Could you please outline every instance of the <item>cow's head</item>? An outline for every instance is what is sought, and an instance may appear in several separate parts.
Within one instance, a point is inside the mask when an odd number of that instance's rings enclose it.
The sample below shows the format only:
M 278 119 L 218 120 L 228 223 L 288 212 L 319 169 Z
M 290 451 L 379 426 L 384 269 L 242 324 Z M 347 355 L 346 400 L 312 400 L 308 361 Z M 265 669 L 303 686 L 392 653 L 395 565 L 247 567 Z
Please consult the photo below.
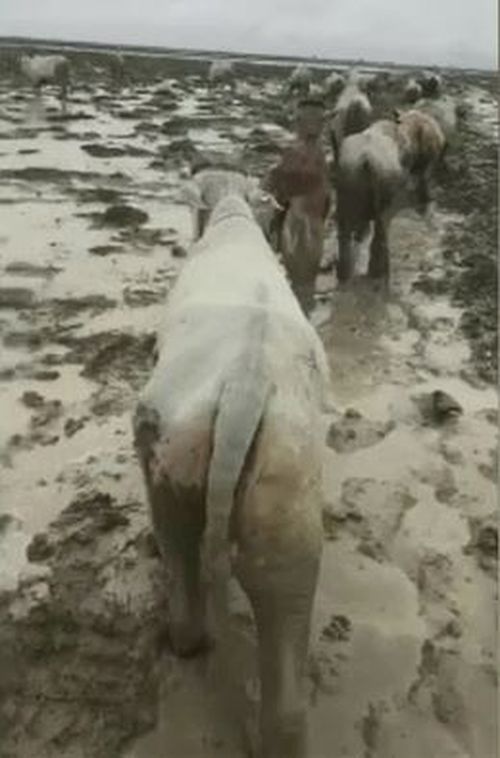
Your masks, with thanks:
M 260 226 L 265 229 L 270 222 L 272 212 L 280 206 L 272 195 L 261 189 L 259 179 L 234 171 L 227 171 L 219 169 L 203 169 L 193 177 L 184 183 L 181 190 L 181 200 L 191 208 L 195 219 L 195 238 L 199 238 L 203 233 L 210 216 L 214 209 L 222 199 L 228 196 L 238 196 L 249 205 Z

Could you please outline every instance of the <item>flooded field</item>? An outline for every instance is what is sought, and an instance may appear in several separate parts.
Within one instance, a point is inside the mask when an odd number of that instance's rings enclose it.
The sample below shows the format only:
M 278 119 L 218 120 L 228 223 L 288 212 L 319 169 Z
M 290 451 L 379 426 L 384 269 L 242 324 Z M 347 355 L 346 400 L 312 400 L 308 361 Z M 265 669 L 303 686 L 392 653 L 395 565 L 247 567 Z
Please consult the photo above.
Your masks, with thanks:
M 221 708 L 206 672 L 206 659 L 178 660 L 170 654 L 165 626 L 165 584 L 151 537 L 142 479 L 131 440 L 131 409 L 154 363 L 155 334 L 165 300 L 189 252 L 193 220 L 178 191 L 190 163 L 208 150 L 235 156 L 260 177 L 291 138 L 279 71 L 244 75 L 235 93 L 209 91 L 205 77 L 180 60 L 171 76 L 152 57 L 144 71 L 119 89 L 81 53 L 81 69 L 65 111 L 49 89 L 39 99 L 12 75 L 0 79 L 0 590 L 0 755 L 4 758 L 233 758 L 246 755 L 236 717 Z M 393 281 L 389 297 L 377 291 L 362 276 L 340 290 L 327 264 L 336 253 L 335 229 L 332 221 L 312 319 L 323 339 L 331 365 L 333 409 L 325 419 L 324 510 L 325 541 L 309 667 L 311 758 L 493 758 L 496 754 L 497 453 L 498 399 L 495 387 L 496 301 L 485 283 L 496 263 L 488 251 L 496 247 L 496 165 L 484 163 L 495 151 L 498 128 L 491 81 L 457 74 L 452 82 L 469 106 L 466 131 L 456 146 L 430 221 L 408 210 L 395 220 L 391 238 Z M 237 672 L 234 688 L 235 713 L 251 714 L 256 701 L 253 621 L 244 597 L 235 589 L 228 666 Z M 443 398 L 460 406 L 458 415 L 443 409 Z

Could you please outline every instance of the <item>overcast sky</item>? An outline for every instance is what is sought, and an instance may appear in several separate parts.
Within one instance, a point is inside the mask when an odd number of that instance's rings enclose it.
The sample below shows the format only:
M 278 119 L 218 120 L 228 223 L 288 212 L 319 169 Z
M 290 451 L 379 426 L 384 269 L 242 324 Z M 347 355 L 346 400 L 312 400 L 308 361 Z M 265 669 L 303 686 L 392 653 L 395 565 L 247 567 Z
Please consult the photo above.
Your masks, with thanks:
M 348 57 L 403 62 L 496 68 L 497 54 L 497 0 L 0 0 L 0 36 L 16 35 L 178 47 L 187 47 L 334 58 Z

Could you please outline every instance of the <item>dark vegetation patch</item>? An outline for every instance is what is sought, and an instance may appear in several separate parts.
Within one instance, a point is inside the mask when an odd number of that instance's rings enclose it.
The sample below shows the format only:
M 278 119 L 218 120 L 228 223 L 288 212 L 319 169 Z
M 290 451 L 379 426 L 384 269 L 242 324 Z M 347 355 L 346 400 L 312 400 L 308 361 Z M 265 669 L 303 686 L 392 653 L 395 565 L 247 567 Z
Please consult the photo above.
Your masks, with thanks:
M 461 326 L 470 343 L 475 364 L 481 378 L 494 383 L 497 377 L 498 323 L 497 219 L 498 209 L 498 183 L 497 149 L 495 143 L 482 134 L 473 123 L 465 122 L 461 128 L 460 143 L 449 157 L 449 166 L 439 197 L 440 206 L 463 215 L 463 222 L 451 228 L 444 239 L 444 254 L 447 259 L 453 261 L 457 268 L 455 275 L 447 276 L 448 288 L 455 303 L 464 308 Z

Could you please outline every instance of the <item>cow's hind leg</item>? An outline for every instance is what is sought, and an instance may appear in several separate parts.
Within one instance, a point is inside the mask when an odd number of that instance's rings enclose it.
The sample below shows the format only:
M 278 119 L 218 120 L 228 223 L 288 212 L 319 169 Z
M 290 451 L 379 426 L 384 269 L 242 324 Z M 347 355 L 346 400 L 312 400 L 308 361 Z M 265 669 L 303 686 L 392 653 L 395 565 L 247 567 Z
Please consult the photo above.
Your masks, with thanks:
M 297 566 L 284 568 L 274 571 L 272 565 L 241 576 L 240 580 L 253 608 L 256 622 L 258 638 L 260 680 L 261 684 L 260 729 L 263 758 L 305 758 L 307 751 L 307 729 L 306 704 L 304 688 L 312 607 L 316 584 L 318 567 L 317 556 L 311 556 L 301 567 L 300 575 L 296 570 Z
M 174 652 L 185 656 L 194 654 L 207 645 L 207 637 L 205 627 L 205 607 L 201 576 L 201 565 L 200 552 L 202 533 L 202 522 L 201 517 L 203 505 L 202 493 L 195 488 L 181 492 L 166 479 L 148 488 L 154 531 L 158 547 L 169 576 L 168 595 L 169 636 Z
M 337 221 L 338 257 L 336 267 L 337 278 L 340 283 L 345 282 L 352 278 L 354 271 L 354 261 L 353 256 L 351 234 L 350 230 L 339 216 Z
M 370 255 L 368 271 L 369 278 L 383 278 L 388 281 L 390 272 L 390 268 L 388 238 L 388 227 L 390 222 L 387 214 L 382 214 L 375 219 L 374 228 L 374 233 L 370 248 Z
M 274 453 L 270 453 L 267 442 L 262 445 L 261 460 L 266 462 L 267 474 L 257 465 L 258 478 L 252 483 L 238 508 L 239 516 L 240 549 L 235 564 L 236 575 L 252 606 L 257 630 L 261 698 L 260 707 L 260 733 L 263 758 L 306 758 L 307 749 L 306 669 L 311 618 L 321 553 L 322 532 L 320 511 L 319 472 L 312 474 L 313 463 L 303 463 L 310 476 L 300 471 L 299 457 L 307 459 L 308 453 L 301 449 L 300 455 L 273 439 Z M 315 443 L 311 438 L 309 454 L 317 455 Z
M 204 614 L 204 595 L 201 580 L 200 548 L 204 524 L 204 493 L 201 487 L 194 484 L 188 486 L 172 481 L 169 475 L 168 457 L 172 457 L 172 449 L 160 443 L 158 428 L 158 418 L 154 411 L 142 406 L 138 411 L 134 420 L 135 443 L 142 468 L 148 496 L 155 539 L 168 576 L 168 600 L 169 632 L 173 650 L 180 655 L 189 655 L 198 651 L 206 642 Z M 182 443 L 173 453 L 189 461 L 189 452 Z

